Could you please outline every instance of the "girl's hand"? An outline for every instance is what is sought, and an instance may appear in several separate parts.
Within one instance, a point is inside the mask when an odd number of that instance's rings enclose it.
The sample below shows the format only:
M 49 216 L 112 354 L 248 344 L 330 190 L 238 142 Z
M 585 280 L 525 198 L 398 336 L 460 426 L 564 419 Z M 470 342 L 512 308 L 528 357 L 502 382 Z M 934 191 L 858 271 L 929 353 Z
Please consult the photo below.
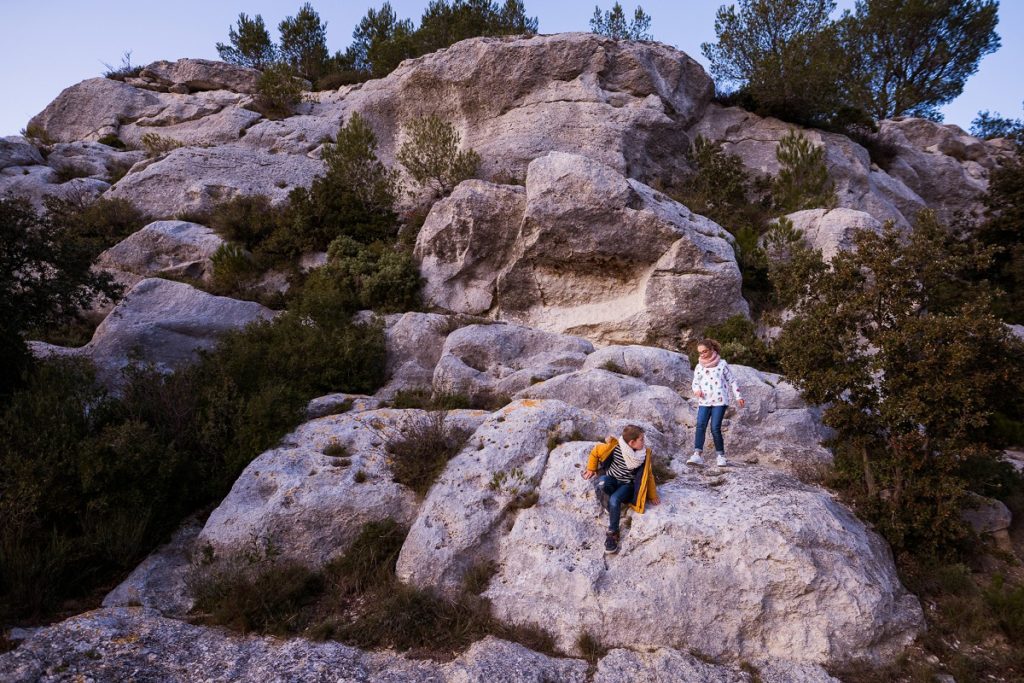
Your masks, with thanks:
M 743 408 L 745 405 L 745 400 L 741 398 L 738 402 L 739 406 L 739 407 Z
M 704 396 L 703 392 L 699 389 L 693 391 L 693 393 L 696 398 L 703 398 Z

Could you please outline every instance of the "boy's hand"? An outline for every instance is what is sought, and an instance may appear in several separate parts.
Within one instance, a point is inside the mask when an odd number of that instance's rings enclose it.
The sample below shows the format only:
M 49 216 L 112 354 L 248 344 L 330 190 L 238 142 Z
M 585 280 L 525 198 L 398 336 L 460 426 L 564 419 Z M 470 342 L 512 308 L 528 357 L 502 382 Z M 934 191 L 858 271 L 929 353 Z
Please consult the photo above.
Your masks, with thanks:
M 660 504 L 660 502 L 661 501 L 652 499 L 647 502 L 652 506 L 656 506 Z
M 586 480 L 588 480 L 592 478 L 596 473 L 593 471 L 588 470 L 584 470 L 582 471 L 581 472 L 581 476 Z

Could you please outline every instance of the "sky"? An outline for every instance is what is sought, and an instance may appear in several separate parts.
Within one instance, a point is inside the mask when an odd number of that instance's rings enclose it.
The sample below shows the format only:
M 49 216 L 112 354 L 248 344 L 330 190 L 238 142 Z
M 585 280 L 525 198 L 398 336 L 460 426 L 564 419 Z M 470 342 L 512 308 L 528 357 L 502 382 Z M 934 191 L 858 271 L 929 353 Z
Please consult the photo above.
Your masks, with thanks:
M 0 94 L 0 136 L 16 134 L 66 87 L 103 73 L 106 64 L 119 65 L 124 51 L 131 51 L 131 64 L 144 65 L 161 59 L 172 60 L 184 57 L 217 59 L 216 42 L 227 42 L 227 34 L 240 12 L 262 15 L 275 41 L 277 24 L 286 16 L 294 15 L 304 0 L 178 0 L 172 3 L 123 0 L 0 0 Z M 968 128 L 979 110 L 989 110 L 1013 118 L 1021 117 L 1024 94 L 1024 0 L 1002 0 L 998 30 L 1003 47 L 981 60 L 978 72 L 968 80 L 962 95 L 942 109 L 946 122 Z M 651 18 L 654 39 L 679 48 L 707 67 L 699 45 L 714 41 L 714 15 L 722 0 L 659 0 L 640 3 Z M 595 0 L 525 0 L 527 14 L 538 17 L 540 33 L 590 30 L 588 24 Z M 312 0 L 313 5 L 327 25 L 327 43 L 332 53 L 350 45 L 353 28 L 370 7 L 379 7 L 384 1 Z M 417 22 L 428 0 L 391 0 L 397 15 Z M 839 10 L 852 7 L 854 0 L 838 0 Z M 622 3 L 630 17 L 636 3 L 628 0 Z M 601 7 L 610 8 L 612 1 L 603 0 Z

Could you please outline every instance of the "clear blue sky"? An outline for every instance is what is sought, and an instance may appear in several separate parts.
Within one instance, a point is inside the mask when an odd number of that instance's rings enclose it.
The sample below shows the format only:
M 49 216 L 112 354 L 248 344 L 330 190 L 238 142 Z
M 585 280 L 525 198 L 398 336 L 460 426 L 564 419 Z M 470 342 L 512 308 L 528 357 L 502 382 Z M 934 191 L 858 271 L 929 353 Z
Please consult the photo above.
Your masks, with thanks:
M 119 0 L 0 0 L 0 24 L 3 28 L 0 44 L 0 135 L 16 134 L 65 87 L 104 72 L 103 62 L 117 65 L 124 50 L 131 50 L 133 65 L 187 57 L 216 58 L 215 42 L 226 42 L 228 30 L 240 12 L 262 15 L 276 41 L 276 23 L 299 9 L 303 0 L 178 0 L 172 3 Z M 983 59 L 978 72 L 967 83 L 964 94 L 943 109 L 947 121 L 967 128 L 979 109 L 988 109 L 1019 118 L 1024 97 L 1024 0 L 1002 0 L 998 30 L 1003 42 L 999 51 Z M 652 19 L 654 39 L 679 47 L 706 66 L 699 44 L 714 40 L 714 13 L 723 2 L 716 0 L 660 0 L 641 3 Z M 585 31 L 594 8 L 594 0 L 524 0 L 529 14 L 539 18 L 541 33 Z M 332 51 L 345 48 L 351 41 L 352 29 L 369 7 L 379 7 L 383 2 L 313 0 L 313 5 L 327 23 L 328 46 Z M 418 21 L 427 0 L 391 0 L 398 15 Z M 854 0 L 839 0 L 840 9 L 851 7 Z M 627 0 L 623 5 L 630 14 L 636 3 Z M 606 0 L 601 7 L 609 8 L 612 3 Z

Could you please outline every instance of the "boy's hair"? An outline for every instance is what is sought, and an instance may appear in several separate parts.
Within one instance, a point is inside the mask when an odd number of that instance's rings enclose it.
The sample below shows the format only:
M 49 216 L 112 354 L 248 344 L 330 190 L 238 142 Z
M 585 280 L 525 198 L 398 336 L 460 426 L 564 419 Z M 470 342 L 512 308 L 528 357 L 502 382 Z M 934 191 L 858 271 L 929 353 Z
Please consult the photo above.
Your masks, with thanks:
M 626 425 L 622 431 L 622 439 L 628 443 L 633 441 L 644 435 L 644 432 L 642 428 L 636 425 Z

